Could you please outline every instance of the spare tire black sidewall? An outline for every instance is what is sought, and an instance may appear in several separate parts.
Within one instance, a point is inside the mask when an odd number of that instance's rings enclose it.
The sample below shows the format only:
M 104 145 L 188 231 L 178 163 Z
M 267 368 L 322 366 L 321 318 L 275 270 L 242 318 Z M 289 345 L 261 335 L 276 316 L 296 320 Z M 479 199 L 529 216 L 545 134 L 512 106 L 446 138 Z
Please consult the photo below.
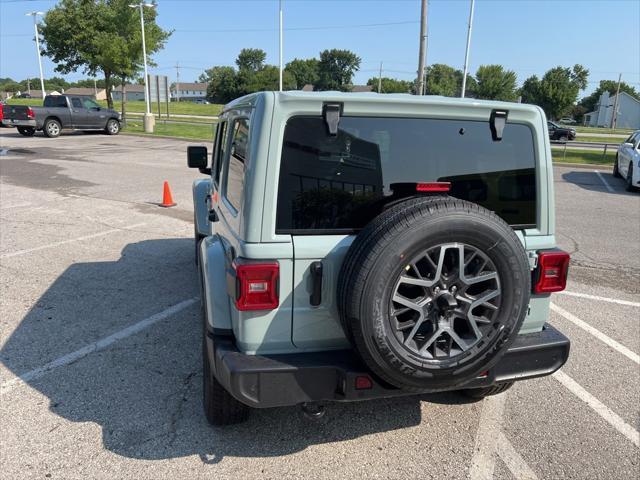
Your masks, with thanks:
M 362 294 L 359 321 L 351 322 L 354 333 L 366 344 L 366 352 L 374 362 L 367 362 L 380 376 L 396 386 L 420 389 L 441 389 L 462 385 L 494 366 L 514 339 L 524 320 L 529 299 L 530 274 L 522 246 L 513 232 L 505 232 L 506 225 L 466 212 L 462 213 L 450 213 L 436 218 L 420 217 L 412 223 L 408 229 L 389 241 L 368 274 Z M 395 288 L 395 282 L 408 261 L 431 247 L 455 242 L 462 243 L 478 248 L 492 260 L 500 278 L 502 299 L 500 309 L 494 323 L 496 327 L 492 336 L 485 337 L 467 352 L 447 360 L 429 360 L 414 353 L 401 345 L 391 328 L 390 300 Z

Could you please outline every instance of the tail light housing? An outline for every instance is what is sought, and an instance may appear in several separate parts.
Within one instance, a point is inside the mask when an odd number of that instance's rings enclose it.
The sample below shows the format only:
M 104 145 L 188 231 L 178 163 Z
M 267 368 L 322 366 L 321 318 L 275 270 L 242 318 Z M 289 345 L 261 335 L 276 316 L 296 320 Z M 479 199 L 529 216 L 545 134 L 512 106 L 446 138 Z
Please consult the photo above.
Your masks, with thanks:
M 248 263 L 234 262 L 234 268 L 236 276 L 235 293 L 235 300 L 236 308 L 241 311 L 270 310 L 277 308 L 279 304 L 278 286 L 279 280 L 279 263 L 274 262 Z
M 3 113 L 4 105 L 0 103 L 0 121 L 3 120 L 4 112 Z
M 35 118 L 35 114 L 32 108 L 31 107 L 27 107 L 27 117 L 31 119 Z
M 448 192 L 451 188 L 451 182 L 420 182 L 416 184 L 416 192 Z
M 537 294 L 542 294 L 563 291 L 566 287 L 567 276 L 570 260 L 570 254 L 561 250 L 538 251 L 538 265 L 534 275 L 533 288 L 533 292 Z

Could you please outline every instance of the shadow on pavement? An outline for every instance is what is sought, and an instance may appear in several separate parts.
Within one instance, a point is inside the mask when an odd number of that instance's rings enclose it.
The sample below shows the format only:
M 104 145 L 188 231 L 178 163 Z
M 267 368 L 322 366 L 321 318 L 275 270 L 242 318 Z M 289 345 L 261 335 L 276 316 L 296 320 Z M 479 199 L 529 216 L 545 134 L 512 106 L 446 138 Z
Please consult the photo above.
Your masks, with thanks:
M 47 397 L 51 412 L 73 422 L 93 422 L 101 427 L 103 448 L 123 456 L 141 459 L 161 459 L 198 455 L 205 463 L 215 463 L 226 457 L 264 457 L 285 455 L 305 449 L 310 445 L 348 440 L 375 433 L 415 426 L 421 423 L 421 399 L 443 404 L 466 403 L 457 393 L 364 402 L 353 404 L 330 404 L 324 418 L 316 422 L 306 419 L 297 407 L 253 411 L 248 423 L 216 429 L 208 426 L 202 411 L 201 400 L 200 306 L 196 301 L 188 307 L 140 332 L 37 379 L 28 382 L 29 386 Z M 197 297 L 199 288 L 193 259 L 193 244 L 191 239 L 161 239 L 128 244 L 117 261 L 72 264 L 58 277 L 30 310 L 0 351 L 0 359 L 17 376 L 149 317 L 187 299 Z
M 632 193 L 625 191 L 626 186 L 624 178 L 615 178 L 610 171 L 609 166 L 599 167 L 594 165 L 594 169 L 584 169 L 563 173 L 561 178 L 566 182 L 574 184 L 586 190 L 610 194 L 625 195 L 634 195 Z M 603 178 L 614 191 L 612 192 L 608 189 L 596 172 L 597 170 Z

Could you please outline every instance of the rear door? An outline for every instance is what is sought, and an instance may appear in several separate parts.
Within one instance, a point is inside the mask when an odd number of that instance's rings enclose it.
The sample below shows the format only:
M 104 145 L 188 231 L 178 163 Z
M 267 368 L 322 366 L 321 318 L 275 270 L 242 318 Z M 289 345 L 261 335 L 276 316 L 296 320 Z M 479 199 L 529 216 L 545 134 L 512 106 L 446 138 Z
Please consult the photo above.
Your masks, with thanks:
M 339 319 L 337 286 L 342 263 L 355 235 L 382 211 L 386 203 L 415 193 L 416 182 L 446 181 L 451 183 L 450 195 L 476 203 L 495 212 L 516 229 L 536 228 L 537 223 L 536 162 L 532 128 L 527 124 L 507 123 L 501 142 L 492 140 L 488 121 L 471 121 L 419 118 L 341 117 L 337 136 L 329 136 L 322 116 L 297 116 L 289 119 L 284 134 L 279 176 L 276 219 L 276 234 L 291 235 L 294 247 L 292 342 L 301 349 L 348 347 Z
M 71 121 L 73 128 L 85 128 L 88 121 L 87 117 L 88 115 L 87 111 L 79 97 L 70 97 L 69 100 L 71 103 Z

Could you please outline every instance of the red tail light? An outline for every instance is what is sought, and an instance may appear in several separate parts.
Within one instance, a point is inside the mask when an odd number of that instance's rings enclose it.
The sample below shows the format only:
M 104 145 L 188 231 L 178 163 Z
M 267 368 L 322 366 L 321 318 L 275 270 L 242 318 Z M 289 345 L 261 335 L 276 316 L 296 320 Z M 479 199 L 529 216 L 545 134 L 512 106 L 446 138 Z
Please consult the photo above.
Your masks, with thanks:
M 3 114 L 4 105 L 0 104 L 0 121 L 4 119 L 3 118 L 4 112 Z
M 236 308 L 241 311 L 262 310 L 271 310 L 277 308 L 279 304 L 278 288 L 279 272 L 279 266 L 277 262 L 270 262 L 266 263 L 257 263 L 235 264 L 236 278 Z
M 416 184 L 416 192 L 448 192 L 451 187 L 451 182 L 422 182 Z
M 558 292 L 564 290 L 566 286 L 567 277 L 570 258 L 569 254 L 560 250 L 552 250 L 539 252 L 538 257 L 538 265 L 534 282 L 533 290 L 535 294 Z
M 32 108 L 31 107 L 27 107 L 27 117 L 31 119 L 35 118 L 35 114 Z

